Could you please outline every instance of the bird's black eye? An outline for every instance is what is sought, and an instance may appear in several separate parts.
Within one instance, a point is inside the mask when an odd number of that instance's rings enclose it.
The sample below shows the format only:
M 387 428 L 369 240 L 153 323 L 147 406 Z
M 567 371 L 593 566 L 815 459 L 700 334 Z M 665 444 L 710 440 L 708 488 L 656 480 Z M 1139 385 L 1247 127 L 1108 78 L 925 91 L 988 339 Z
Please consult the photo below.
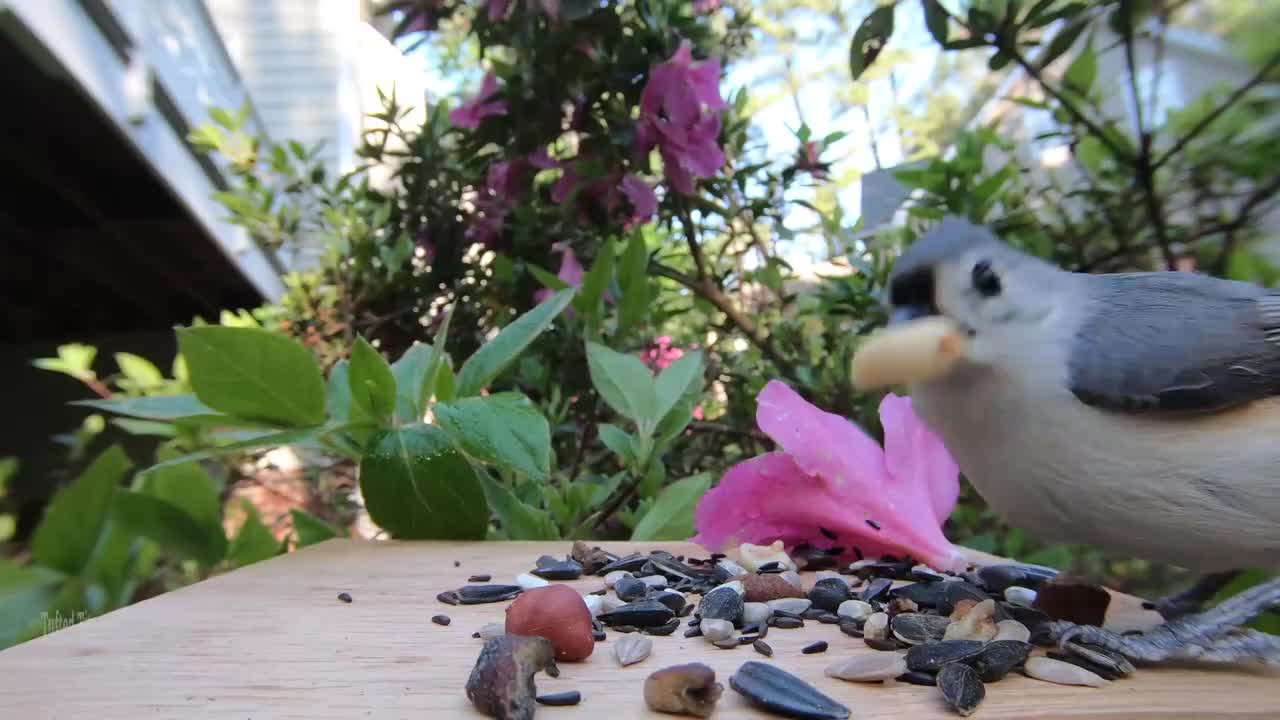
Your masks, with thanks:
M 990 260 L 981 260 L 974 265 L 971 274 L 973 287 L 981 294 L 986 297 L 992 297 L 1000 294 L 1002 288 L 1000 278 L 991 267 Z

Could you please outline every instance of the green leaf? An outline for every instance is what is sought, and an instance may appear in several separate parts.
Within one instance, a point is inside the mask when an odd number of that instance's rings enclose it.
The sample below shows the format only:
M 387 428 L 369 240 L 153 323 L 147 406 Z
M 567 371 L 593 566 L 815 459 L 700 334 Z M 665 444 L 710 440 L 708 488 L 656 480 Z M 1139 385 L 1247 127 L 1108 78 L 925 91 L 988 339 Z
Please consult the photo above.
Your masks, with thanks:
M 622 458 L 624 464 L 629 464 L 634 461 L 633 440 L 631 435 L 617 426 L 606 423 L 602 423 L 597 426 L 597 432 L 604 445 L 610 450 Z
M 291 508 L 290 512 L 297 539 L 297 548 L 306 547 L 338 536 L 338 532 L 327 523 L 316 517 L 297 508 Z
M 612 243 L 606 240 L 600 246 L 594 263 L 582 280 L 581 288 L 574 300 L 574 307 L 592 322 L 594 326 L 598 326 L 603 295 L 613 276 L 615 255 Z
M 922 0 L 923 7 L 927 29 L 935 41 L 941 46 L 945 46 L 949 37 L 949 24 L 947 12 L 937 0 Z
M 152 363 L 148 359 L 134 354 L 121 352 L 114 355 L 117 364 L 125 377 L 141 388 L 145 388 L 163 384 L 165 380 L 163 373 Z
M 19 467 L 19 460 L 15 457 L 0 458 L 0 500 L 3 500 L 8 494 L 10 480 L 17 474 Z
M 1040 70 L 1043 70 L 1057 59 L 1073 45 L 1089 24 L 1089 18 L 1085 16 L 1078 19 L 1065 26 L 1054 35 L 1046 49 L 1037 59 L 1037 64 Z
M 266 420 L 294 426 L 310 426 L 322 423 L 325 415 L 325 387 L 320 371 L 309 351 L 293 340 L 262 329 L 205 326 L 178 329 L 179 346 L 188 363 L 193 390 L 200 401 L 219 411 L 247 418 Z
M 1092 135 L 1086 135 L 1076 144 L 1075 153 L 1080 162 L 1086 169 L 1095 174 L 1102 170 L 1104 164 L 1110 153 L 1101 140 Z
M 428 386 L 427 375 L 435 358 L 435 349 L 430 345 L 416 341 L 391 367 L 396 382 L 397 392 L 395 417 L 400 422 L 420 422 L 424 416 L 427 405 L 433 394 L 438 394 L 436 389 Z M 447 362 L 440 362 L 437 367 L 449 370 Z
M 1244 572 L 1220 591 L 1210 602 L 1216 604 L 1241 592 L 1271 579 L 1276 575 L 1272 572 L 1256 569 L 1252 569 Z M 1274 635 L 1280 634 L 1280 616 L 1273 613 L 1263 613 L 1249 623 L 1248 627 Z
M 217 124 L 230 131 L 235 131 L 238 126 L 235 118 L 225 109 L 218 107 L 209 107 L 210 116 Z
M 350 420 L 352 403 L 349 374 L 350 374 L 349 363 L 348 359 L 341 359 L 331 368 L 326 388 L 326 411 L 329 417 L 336 421 L 343 422 Z
M 236 536 L 229 545 L 227 552 L 227 559 L 233 567 L 243 567 L 273 557 L 281 552 L 282 544 L 263 522 L 255 506 L 247 500 L 243 500 L 242 505 L 245 512 L 245 520 Z
M 313 440 L 324 435 L 346 431 L 353 427 L 368 427 L 364 425 L 348 424 L 340 424 L 314 428 L 305 428 L 274 433 L 257 434 L 247 439 L 184 455 L 160 462 L 142 471 L 148 474 L 159 469 L 182 463 L 208 459 L 236 452 L 240 452 L 264 448 L 297 444 Z
M 544 510 L 533 507 L 522 501 L 503 484 L 482 473 L 481 478 L 485 496 L 489 506 L 497 517 L 507 538 L 511 540 L 559 540 L 559 533 L 549 513 Z
M 172 438 L 178 435 L 178 428 L 171 423 L 127 418 L 113 418 L 108 422 L 132 435 L 162 437 Z
M 622 295 L 619 308 L 617 335 L 621 336 L 641 322 L 650 308 L 650 296 L 648 280 L 648 255 L 643 232 L 633 232 L 621 258 L 618 270 L 618 280 Z
M 41 613 L 48 611 L 65 579 L 63 575 L 47 568 L 36 566 L 22 566 L 0 557 L 0 650 L 10 646 L 27 636 L 40 617 Z
M 1069 66 L 1064 75 L 1063 80 L 1066 85 L 1081 95 L 1088 95 L 1096 79 L 1098 68 L 1098 62 L 1097 55 L 1093 47 L 1092 39 L 1091 37 L 1084 50 L 1079 53 Z
M 456 380 L 452 368 L 452 361 L 447 352 L 447 343 L 449 330 L 456 304 L 449 307 L 433 339 L 432 347 L 440 350 L 433 355 L 424 376 L 424 384 L 427 388 L 431 388 L 437 398 L 443 401 L 452 401 L 456 395 Z
M 352 349 L 348 374 L 352 406 L 352 417 L 356 420 L 368 418 L 380 424 L 386 424 L 395 410 L 397 403 L 397 384 L 391 368 L 380 354 L 362 337 L 358 337 Z
M 894 32 L 894 12 L 896 4 L 879 6 L 863 20 L 856 31 L 851 42 L 849 62 L 852 80 L 856 82 L 877 58 Z
M 657 376 L 655 386 L 657 398 L 655 417 L 659 419 L 665 417 L 681 398 L 690 391 L 691 386 L 696 386 L 700 390 L 703 377 L 703 355 L 701 351 L 687 352 L 667 367 Z
M 227 553 L 227 545 L 219 519 L 211 524 L 197 519 L 173 502 L 144 493 L 122 490 L 116 494 L 113 504 L 113 518 L 124 531 L 152 540 L 165 550 L 196 561 L 207 567 L 217 564 Z
M 143 476 L 139 484 L 141 492 L 172 504 L 184 512 L 201 525 L 217 528 L 220 535 L 222 518 L 221 485 L 196 462 L 182 462 L 154 469 Z M 157 459 L 165 460 L 177 457 L 177 453 L 171 452 Z
M 35 367 L 49 371 L 63 373 L 81 380 L 91 379 L 95 377 L 92 367 L 97 351 L 96 347 L 77 343 L 60 345 L 57 349 L 57 358 L 38 358 L 32 362 Z
M 70 485 L 57 493 L 46 509 L 43 519 L 35 532 L 32 544 L 32 556 L 36 562 L 74 576 L 83 569 L 98 542 L 108 515 L 113 494 L 132 463 L 118 446 L 112 446 L 99 455 L 87 469 Z
M 528 264 L 526 267 L 543 286 L 554 291 L 564 290 L 572 287 L 556 275 L 534 264 Z
M 457 445 L 474 458 L 510 470 L 524 474 L 536 480 L 545 480 L 550 471 L 551 441 L 549 423 L 528 398 L 521 394 L 512 392 L 473 398 L 465 398 L 452 404 L 438 403 L 433 408 L 437 424 L 446 431 Z
M 495 337 L 483 346 L 464 363 L 458 375 L 457 394 L 462 397 L 475 396 L 501 373 L 535 338 L 550 326 L 553 321 L 573 299 L 574 291 L 570 289 L 559 292 L 510 323 Z
M 694 512 L 698 502 L 711 486 L 711 476 L 706 472 L 677 481 L 665 488 L 632 533 L 631 541 L 686 540 L 695 534 Z
M 208 418 L 212 420 L 222 417 L 212 408 L 200 402 L 193 394 L 172 395 L 128 398 L 112 400 L 90 400 L 76 401 L 71 404 L 144 419 L 176 421 L 196 417 Z
M 480 480 L 468 459 L 451 443 L 447 434 L 438 427 L 420 424 L 401 428 L 379 431 L 372 439 L 360 465 L 360 485 L 371 520 L 397 538 L 410 539 L 483 539 L 487 531 L 489 512 Z
M 587 351 L 588 366 L 592 383 L 606 403 L 616 412 L 636 422 L 642 429 L 641 435 L 647 435 L 658 421 L 656 391 L 654 379 L 642 362 L 635 356 L 616 352 L 605 346 L 587 341 Z

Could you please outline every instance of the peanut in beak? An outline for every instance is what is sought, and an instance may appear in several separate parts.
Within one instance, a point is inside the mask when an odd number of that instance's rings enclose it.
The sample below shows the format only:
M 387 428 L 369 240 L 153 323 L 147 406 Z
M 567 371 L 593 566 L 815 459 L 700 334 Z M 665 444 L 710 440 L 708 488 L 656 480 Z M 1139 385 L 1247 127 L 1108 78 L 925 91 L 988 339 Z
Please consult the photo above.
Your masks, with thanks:
M 863 390 L 926 381 L 942 376 L 967 354 L 968 346 L 966 335 L 958 325 L 947 318 L 934 316 L 917 320 L 875 333 L 858 351 L 851 361 L 851 379 L 856 388 Z

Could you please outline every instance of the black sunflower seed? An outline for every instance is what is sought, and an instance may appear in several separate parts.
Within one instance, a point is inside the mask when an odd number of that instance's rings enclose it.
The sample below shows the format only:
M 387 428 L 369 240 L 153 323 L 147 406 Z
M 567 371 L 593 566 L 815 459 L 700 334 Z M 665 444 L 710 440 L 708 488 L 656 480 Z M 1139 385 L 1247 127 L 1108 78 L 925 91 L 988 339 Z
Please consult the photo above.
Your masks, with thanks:
M 983 642 L 970 640 L 950 640 L 913 646 L 907 651 L 906 660 L 909 670 L 935 671 L 948 663 L 967 660 L 977 655 L 984 647 Z
M 500 602 L 512 599 L 524 591 L 519 585 L 496 585 L 467 585 L 449 592 L 458 600 L 455 604 L 467 605 Z M 443 601 L 450 602 L 440 596 L 436 596 Z
M 633 572 L 639 571 L 649 560 L 648 556 L 636 553 L 616 560 L 600 568 L 596 574 L 599 576 L 604 576 L 613 571 L 622 570 Z
M 489 582 L 492 578 L 492 576 L 488 574 L 478 574 L 469 576 L 467 581 L 470 583 L 482 583 Z
M 828 643 L 825 641 L 817 641 L 802 648 L 802 654 L 815 654 L 825 652 L 828 648 Z
M 774 665 L 758 661 L 747 661 L 729 679 L 730 687 L 742 695 L 754 706 L 783 716 L 805 720 L 843 720 L 851 715 L 849 708 L 830 698 L 799 678 L 784 671 Z
M 760 654 L 768 657 L 772 657 L 773 653 L 772 647 L 762 640 L 755 640 L 752 644 L 754 650 Z
M 904 646 L 901 642 L 893 638 L 864 638 L 864 641 L 867 646 L 878 651 L 895 651 L 900 649 Z
M 531 573 L 548 580 L 573 580 L 582 576 L 583 566 L 572 560 L 561 560 L 543 564 L 540 559 L 538 568 Z
M 649 586 L 637 578 L 629 576 L 618 579 L 614 585 L 614 590 L 618 598 L 626 602 L 632 602 L 643 598 L 649 592 Z
M 641 600 L 641 601 L 624 604 L 607 613 L 602 613 L 598 616 L 602 623 L 611 626 L 627 625 L 637 627 L 653 627 L 665 624 L 674 617 L 674 613 L 665 605 L 655 600 Z
M 868 583 L 867 587 L 860 593 L 858 598 L 864 602 L 881 601 L 886 597 L 893 584 L 892 580 L 888 578 L 877 578 Z
M 769 626 L 779 629 L 796 629 L 804 626 L 804 622 L 801 618 L 774 616 L 767 621 Z
M 665 624 L 657 627 L 645 628 L 641 631 L 645 634 L 657 636 L 664 636 L 671 635 L 679 627 L 680 623 L 679 618 L 673 618 Z
M 1015 585 L 1035 590 L 1046 581 L 1058 576 L 1059 571 L 1055 569 L 1037 565 L 1019 564 L 1003 564 L 980 568 L 976 574 L 987 590 L 993 593 L 1002 593 L 1007 587 Z
M 450 625 L 451 619 L 448 615 L 440 614 L 432 616 L 431 621 L 437 625 L 446 626 Z
M 937 674 L 937 684 L 944 698 L 955 711 L 962 716 L 968 716 L 974 713 L 985 697 L 985 689 L 981 680 L 973 668 L 958 662 L 953 662 L 943 666 Z
M 744 607 L 743 597 L 734 587 L 721 586 L 704 595 L 698 606 L 698 613 L 703 618 L 726 620 L 737 625 L 740 622 Z
M 536 696 L 536 702 L 543 705 L 552 706 L 570 706 L 579 704 L 581 700 L 581 695 L 579 691 L 564 691 Z
M 977 656 L 965 661 L 971 664 L 983 682 L 996 682 L 1002 679 L 1011 671 L 1025 662 L 1031 650 L 1031 644 L 1014 640 L 1000 640 L 988 643 Z
M 921 671 L 909 671 L 895 678 L 899 681 L 915 685 L 930 686 L 936 686 L 937 682 L 935 674 Z
M 352 596 L 346 592 L 342 592 L 337 595 L 337 597 L 340 601 L 344 603 L 351 603 L 353 600 Z M 455 602 L 450 604 L 456 604 Z

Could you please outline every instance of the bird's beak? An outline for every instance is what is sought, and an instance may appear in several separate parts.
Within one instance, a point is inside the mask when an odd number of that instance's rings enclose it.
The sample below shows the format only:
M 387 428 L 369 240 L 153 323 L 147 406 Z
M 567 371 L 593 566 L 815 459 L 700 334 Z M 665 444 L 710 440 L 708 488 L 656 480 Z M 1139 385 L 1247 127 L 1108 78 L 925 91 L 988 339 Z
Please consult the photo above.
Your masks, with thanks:
M 906 305 L 894 308 L 891 312 L 888 322 L 889 326 L 901 325 L 911 321 L 936 314 L 931 308 L 925 305 Z

